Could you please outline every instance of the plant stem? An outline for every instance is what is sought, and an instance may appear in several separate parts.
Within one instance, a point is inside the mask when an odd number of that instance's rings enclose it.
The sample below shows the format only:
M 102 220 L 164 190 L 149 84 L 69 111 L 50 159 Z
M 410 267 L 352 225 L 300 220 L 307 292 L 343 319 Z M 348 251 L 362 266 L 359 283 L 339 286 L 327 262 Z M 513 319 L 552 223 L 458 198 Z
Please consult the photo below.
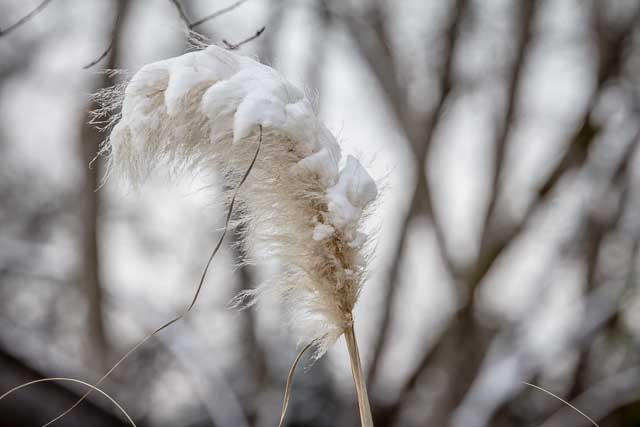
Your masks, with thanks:
M 353 325 L 352 325 L 345 329 L 344 333 L 349 353 L 351 366 L 357 395 L 361 424 L 362 427 L 373 427 L 373 423 L 366 385 L 363 373 L 356 339 Z

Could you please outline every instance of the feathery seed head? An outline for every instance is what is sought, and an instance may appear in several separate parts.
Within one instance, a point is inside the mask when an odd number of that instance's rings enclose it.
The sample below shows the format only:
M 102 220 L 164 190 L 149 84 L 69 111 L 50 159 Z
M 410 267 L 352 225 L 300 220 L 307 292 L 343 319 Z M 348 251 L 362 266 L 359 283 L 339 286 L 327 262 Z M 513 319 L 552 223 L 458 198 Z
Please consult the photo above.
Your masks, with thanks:
M 377 195 L 376 185 L 357 159 L 348 155 L 341 169 L 341 150 L 335 138 L 319 120 L 308 98 L 273 69 L 250 59 L 210 45 L 203 50 L 147 65 L 135 74 L 125 89 L 121 117 L 109 137 L 114 171 L 140 184 L 152 169 L 164 164 L 176 173 L 194 170 L 215 170 L 220 172 L 231 188 L 235 187 L 253 156 L 258 127 L 262 126 L 262 142 L 260 155 L 238 196 L 244 243 L 254 253 L 277 258 L 283 266 L 283 273 L 254 289 L 235 298 L 236 305 L 251 306 L 262 293 L 275 292 L 280 296 L 291 315 L 291 323 L 301 332 L 301 341 L 318 343 L 316 357 L 320 357 L 353 321 L 351 313 L 361 288 L 365 267 L 363 251 L 367 236 L 358 230 L 363 212 Z

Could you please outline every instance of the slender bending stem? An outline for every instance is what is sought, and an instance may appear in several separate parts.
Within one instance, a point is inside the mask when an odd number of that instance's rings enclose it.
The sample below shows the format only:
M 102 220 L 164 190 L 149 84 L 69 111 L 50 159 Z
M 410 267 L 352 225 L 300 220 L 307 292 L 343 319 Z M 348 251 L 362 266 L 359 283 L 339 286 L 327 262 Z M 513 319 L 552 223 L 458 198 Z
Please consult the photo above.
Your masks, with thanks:
M 361 427 L 373 427 L 373 423 L 366 385 L 363 373 L 356 339 L 353 325 L 352 325 L 346 329 L 344 333 L 349 353 L 352 371 L 357 394 L 361 423 Z

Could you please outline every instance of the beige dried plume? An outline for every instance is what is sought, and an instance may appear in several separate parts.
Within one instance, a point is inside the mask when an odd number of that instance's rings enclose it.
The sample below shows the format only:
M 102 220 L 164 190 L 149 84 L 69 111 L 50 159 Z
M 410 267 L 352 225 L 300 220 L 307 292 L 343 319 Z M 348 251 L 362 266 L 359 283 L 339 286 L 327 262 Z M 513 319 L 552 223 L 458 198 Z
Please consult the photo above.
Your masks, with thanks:
M 236 306 L 250 306 L 266 293 L 277 294 L 289 314 L 290 323 L 298 333 L 302 344 L 313 344 L 317 359 L 344 333 L 348 345 L 358 394 L 363 425 L 372 425 L 353 327 L 353 311 L 365 277 L 367 254 L 367 236 L 359 229 L 363 213 L 377 195 L 376 185 L 360 163 L 351 155 L 341 160 L 341 150 L 335 138 L 319 120 L 305 94 L 292 85 L 273 69 L 250 59 L 213 46 L 145 66 L 132 77 L 124 92 L 121 116 L 107 143 L 113 172 L 139 185 L 155 167 L 167 167 L 175 174 L 203 171 L 220 173 L 228 188 L 235 188 L 256 151 L 256 141 L 260 140 L 260 154 L 237 197 L 239 212 L 235 225 L 239 226 L 248 253 L 258 257 L 278 260 L 282 272 L 253 290 L 241 294 L 232 301 Z

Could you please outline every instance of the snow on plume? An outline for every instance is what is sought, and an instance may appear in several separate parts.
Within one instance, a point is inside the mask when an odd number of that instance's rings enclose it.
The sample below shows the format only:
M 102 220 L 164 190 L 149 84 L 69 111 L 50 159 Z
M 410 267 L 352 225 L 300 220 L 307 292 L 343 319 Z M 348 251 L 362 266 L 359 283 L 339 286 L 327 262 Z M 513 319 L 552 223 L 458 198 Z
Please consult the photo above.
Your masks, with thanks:
M 239 226 L 249 253 L 279 259 L 283 272 L 254 289 L 238 296 L 234 301 L 239 305 L 251 305 L 264 293 L 273 292 L 280 296 L 291 315 L 291 324 L 299 331 L 302 342 L 318 341 L 316 357 L 321 356 L 352 322 L 352 311 L 364 279 L 367 236 L 359 231 L 362 214 L 377 195 L 376 184 L 354 156 L 341 160 L 341 150 L 335 138 L 319 119 L 303 92 L 288 82 L 275 70 L 253 60 L 210 45 L 205 49 L 147 65 L 135 74 L 125 89 L 121 118 L 109 137 L 113 170 L 139 185 L 156 167 L 165 166 L 175 173 L 191 173 L 202 170 L 219 172 L 229 188 L 235 188 L 256 151 L 260 125 L 263 129 L 262 147 L 256 163 L 238 196 Z

